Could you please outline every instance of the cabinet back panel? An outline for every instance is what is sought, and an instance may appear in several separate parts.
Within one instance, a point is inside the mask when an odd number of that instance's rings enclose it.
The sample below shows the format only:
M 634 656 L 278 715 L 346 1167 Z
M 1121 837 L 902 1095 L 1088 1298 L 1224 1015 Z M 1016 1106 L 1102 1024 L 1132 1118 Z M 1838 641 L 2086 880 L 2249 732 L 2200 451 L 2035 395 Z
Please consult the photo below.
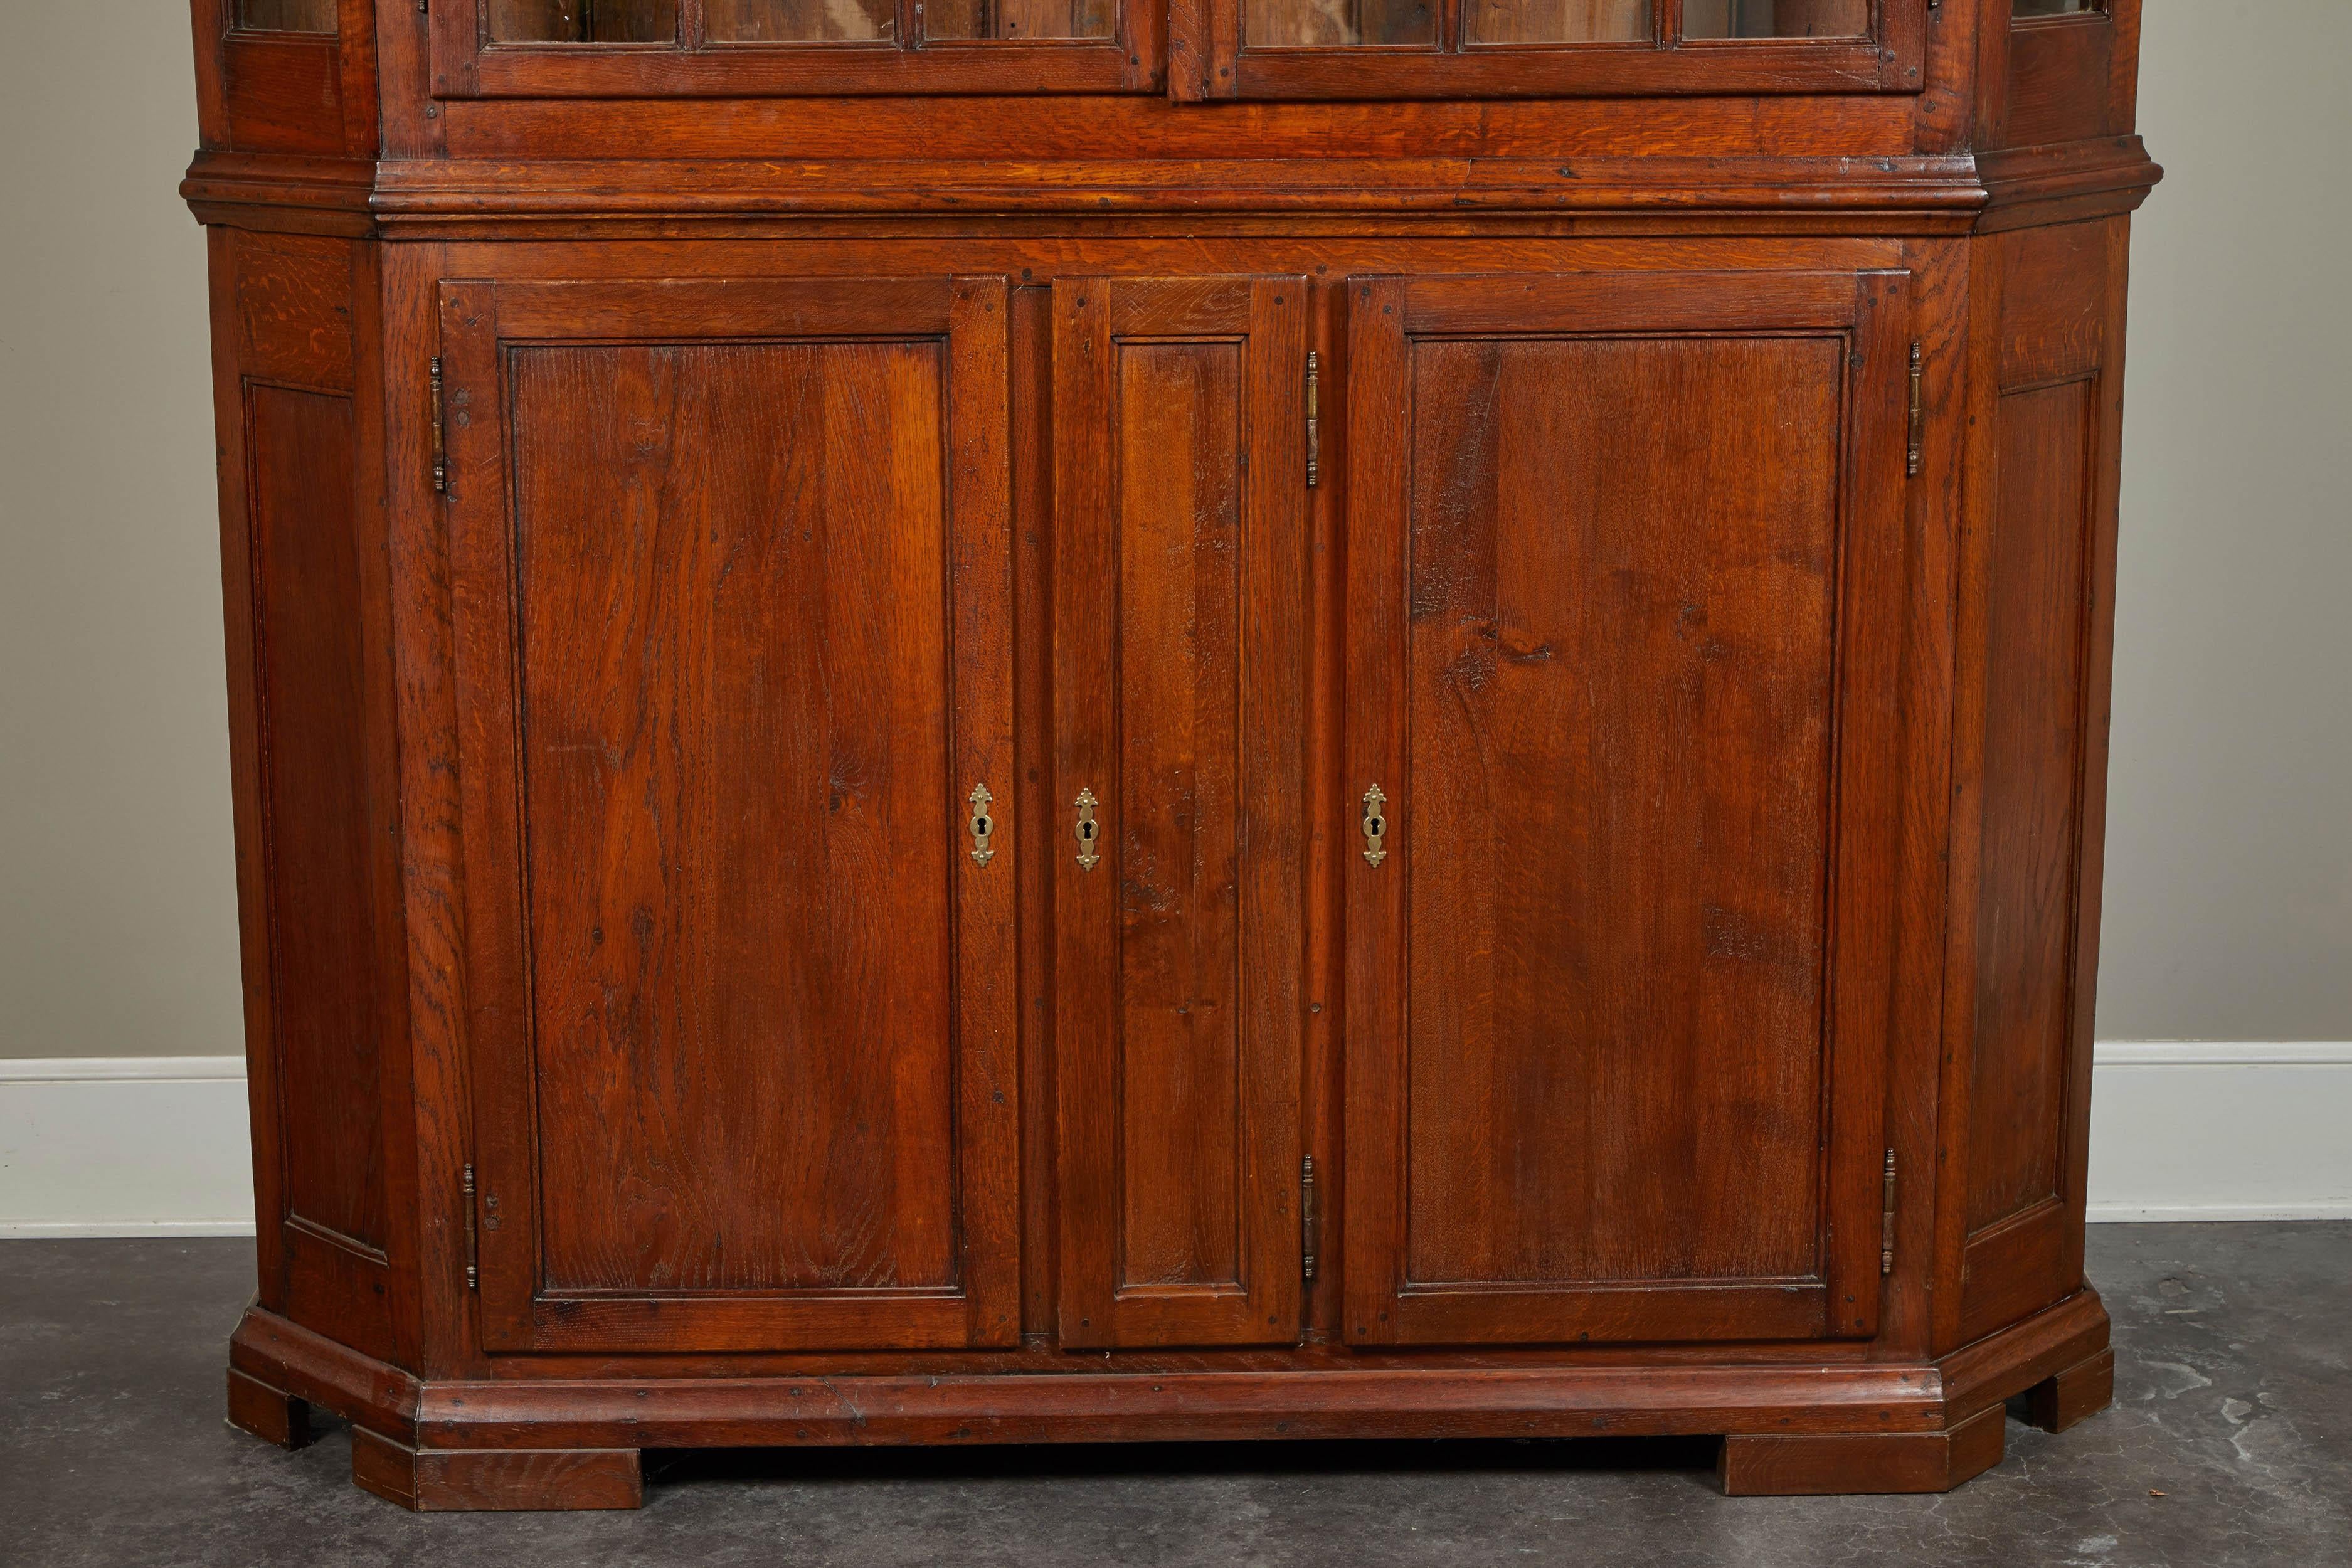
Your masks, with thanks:
M 1842 358 L 1836 339 L 1424 342 L 1414 350 L 1405 831 L 1410 1011 L 1406 1279 L 1413 1283 L 1795 1279 L 1821 1269 L 1824 932 Z
M 541 1139 L 542 1268 L 549 1289 L 724 1289 L 952 1285 L 956 1276 L 952 1079 L 951 832 L 940 350 L 929 342 L 522 348 L 510 360 L 533 1026 L 541 1126 L 567 1131 Z

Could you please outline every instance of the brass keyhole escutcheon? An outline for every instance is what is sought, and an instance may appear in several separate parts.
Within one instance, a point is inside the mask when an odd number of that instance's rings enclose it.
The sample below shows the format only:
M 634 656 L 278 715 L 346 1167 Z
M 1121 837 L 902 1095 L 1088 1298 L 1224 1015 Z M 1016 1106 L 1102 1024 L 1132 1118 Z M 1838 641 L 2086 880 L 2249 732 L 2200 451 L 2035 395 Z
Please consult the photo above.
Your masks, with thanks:
M 971 808 L 968 827 L 972 840 L 971 858 L 977 865 L 984 867 L 992 859 L 994 853 L 992 843 L 994 824 L 989 809 L 992 803 L 992 796 L 983 783 L 976 785 L 967 799 Z
M 1383 810 L 1387 797 L 1376 783 L 1367 789 L 1363 796 L 1362 831 L 1365 840 L 1364 858 L 1370 866 L 1378 868 L 1386 858 L 1385 841 L 1389 825 Z
M 1098 803 L 1090 788 L 1082 788 L 1074 804 L 1076 812 L 1076 835 L 1079 847 L 1076 860 L 1081 869 L 1090 870 L 1100 861 L 1097 847 L 1100 829 L 1095 815 Z

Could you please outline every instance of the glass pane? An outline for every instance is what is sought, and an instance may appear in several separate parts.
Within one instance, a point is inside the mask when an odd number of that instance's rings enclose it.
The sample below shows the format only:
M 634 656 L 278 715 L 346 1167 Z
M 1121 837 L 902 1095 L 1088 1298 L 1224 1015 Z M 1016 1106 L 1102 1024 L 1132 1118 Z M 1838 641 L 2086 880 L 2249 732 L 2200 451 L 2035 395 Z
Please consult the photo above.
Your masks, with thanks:
M 925 32 L 929 38 L 955 40 L 1106 39 L 1114 37 L 1116 15 L 1113 0 L 928 0 L 925 11 Z
M 338 32 L 338 0 L 236 0 L 236 26 L 244 29 L 332 34 Z
M 897 29 L 894 0 L 704 0 L 708 39 L 718 43 L 822 41 L 856 42 L 894 40 Z
M 1436 37 L 1435 0 L 1245 0 L 1245 44 L 1255 47 L 1338 47 L 1380 45 L 1433 45 Z
M 679 0 L 489 0 L 489 36 L 495 43 L 673 43 L 677 40 Z
M 1871 0 L 1685 0 L 1684 37 L 1690 39 L 1792 37 L 1856 38 L 1869 36 L 1871 17 Z
M 2012 0 L 2012 14 L 2014 17 L 2024 18 L 2104 12 L 2106 8 L 2105 0 Z
M 1653 0 L 1465 0 L 1464 23 L 1465 41 L 1471 44 L 1537 44 L 1597 42 L 1648 42 L 1653 35 Z

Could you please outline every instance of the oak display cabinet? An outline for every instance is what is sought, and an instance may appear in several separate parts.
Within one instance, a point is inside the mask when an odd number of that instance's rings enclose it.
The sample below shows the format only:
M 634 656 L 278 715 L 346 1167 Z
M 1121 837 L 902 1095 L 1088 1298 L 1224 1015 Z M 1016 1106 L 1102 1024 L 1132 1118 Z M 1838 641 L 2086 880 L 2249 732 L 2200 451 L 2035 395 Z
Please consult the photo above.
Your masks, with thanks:
M 2159 176 L 2133 132 L 2138 0 L 193 0 L 204 139 L 184 192 L 208 228 L 260 1284 L 229 1353 L 232 1420 L 291 1444 L 315 1405 L 349 1420 L 358 1483 L 415 1509 L 635 1506 L 646 1447 L 1258 1437 L 1717 1434 L 1732 1492 L 1943 1490 L 1998 1460 L 2008 1398 L 2060 1428 L 2108 1401 L 2107 1318 L 2082 1272 L 2128 217 Z

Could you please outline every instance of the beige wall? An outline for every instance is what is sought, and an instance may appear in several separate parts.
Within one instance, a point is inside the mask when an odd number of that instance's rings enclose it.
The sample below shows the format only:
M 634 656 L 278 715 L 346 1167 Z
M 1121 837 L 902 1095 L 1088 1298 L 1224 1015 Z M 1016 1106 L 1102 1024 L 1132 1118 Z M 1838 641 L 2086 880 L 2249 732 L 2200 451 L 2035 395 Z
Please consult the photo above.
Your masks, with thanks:
M 0 1057 L 226 1054 L 242 1050 L 202 235 L 174 192 L 195 138 L 188 8 L 184 0 L 107 0 L 48 5 L 3 0 L 7 28 L 0 57 Z
M 2352 434 L 2352 211 L 2342 164 L 2352 150 L 2352 103 L 2339 78 L 2352 53 L 2352 4 L 2343 0 L 2147 0 L 2140 126 L 2168 175 L 2135 225 L 2100 1034 L 2108 1038 L 2352 1039 L 2352 483 L 2343 477 Z
M 2352 310 L 2343 280 L 2352 241 L 2339 165 L 2352 140 L 2341 62 L 2352 57 L 2352 5 L 2341 0 L 2150 0 L 2142 123 L 2171 175 L 2139 222 L 2136 256 L 2102 1035 L 2128 1038 L 2352 1039 L 2352 511 L 2339 471 L 2351 422 Z M 107 4 L 12 6 L 0 73 L 0 1057 L 231 1053 L 240 1043 L 200 234 L 173 193 L 194 135 L 184 5 L 177 0 L 108 0 Z

